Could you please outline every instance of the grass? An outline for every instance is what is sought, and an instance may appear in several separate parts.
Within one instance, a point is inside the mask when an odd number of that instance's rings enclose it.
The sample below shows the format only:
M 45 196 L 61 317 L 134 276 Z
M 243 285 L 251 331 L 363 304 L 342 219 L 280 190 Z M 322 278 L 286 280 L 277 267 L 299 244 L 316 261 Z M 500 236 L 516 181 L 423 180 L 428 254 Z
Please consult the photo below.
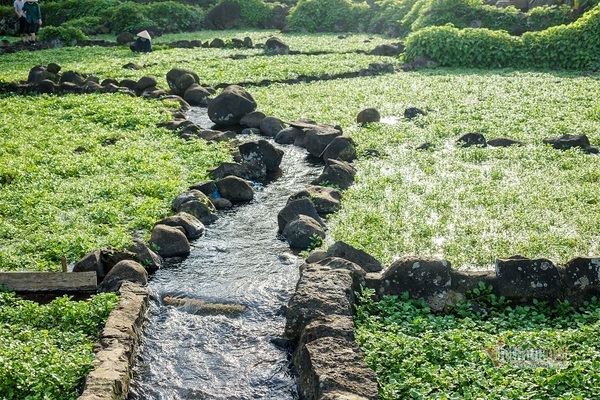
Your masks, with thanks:
M 597 359 L 599 348 L 597 338 L 600 333 L 600 302 L 595 299 L 576 309 L 567 303 L 561 303 L 556 308 L 540 301 L 528 306 L 515 305 L 489 294 L 457 305 L 449 314 L 433 314 L 424 303 L 404 297 L 389 296 L 376 303 L 370 298 L 371 292 L 367 290 L 362 295 L 356 316 L 356 336 L 368 364 L 377 372 L 380 398 L 384 400 L 411 399 L 589 399 L 600 396 L 600 364 Z M 473 305 L 477 301 L 482 313 L 473 312 Z
M 230 157 L 225 149 L 198 141 L 183 141 L 170 131 L 155 126 L 170 117 L 161 103 L 120 95 L 88 95 L 56 97 L 25 97 L 11 96 L 0 98 L 0 107 L 6 111 L 0 117 L 0 160 L 0 239 L 0 270 L 60 270 L 60 258 L 64 254 L 69 262 L 75 262 L 88 252 L 103 246 L 126 247 L 134 236 L 148 237 L 153 223 L 169 214 L 172 199 L 191 184 L 207 177 L 207 169 Z
M 597 78 L 557 73 L 501 71 L 435 70 L 329 82 L 255 89 L 251 92 L 266 113 L 292 119 L 301 116 L 332 124 L 340 124 L 362 149 L 375 148 L 383 154 L 380 159 L 362 159 L 357 162 L 357 182 L 345 192 L 341 211 L 332 217 L 326 246 L 337 240 L 343 240 L 370 253 L 387 265 L 400 256 L 421 255 L 445 258 L 457 269 L 490 268 L 497 258 L 520 254 L 530 257 L 545 257 L 562 264 L 574 256 L 598 255 L 600 238 L 597 230 L 600 207 L 596 194 L 599 181 L 600 158 L 577 150 L 557 151 L 542 144 L 543 138 L 565 134 L 586 134 L 594 145 L 600 144 L 600 107 L 594 98 L 600 84 Z M 528 146 L 507 148 L 459 148 L 454 144 L 460 135 L 473 131 L 482 132 L 487 138 L 506 137 L 524 141 Z M 397 124 L 380 123 L 359 128 L 353 118 L 365 107 L 377 107 L 383 117 L 400 117 Z M 404 108 L 416 106 L 429 111 L 428 115 L 412 121 L 402 120 Z M 434 150 L 416 152 L 415 147 L 424 142 L 434 143 Z M 286 110 L 277 105 L 287 103 Z M 306 103 L 306 98 L 319 100 Z
M 258 82 L 265 79 L 271 80 L 292 79 L 301 75 L 316 76 L 356 71 L 362 68 L 366 68 L 372 63 L 398 63 L 394 58 L 352 53 L 343 55 L 343 51 L 349 51 L 358 47 L 370 50 L 384 40 L 373 38 L 373 42 L 364 43 L 368 36 L 358 35 L 343 40 L 330 36 L 323 37 L 290 35 L 282 37 L 297 51 L 317 51 L 329 50 L 334 53 L 314 56 L 301 55 L 293 56 L 266 56 L 261 49 L 216 49 L 206 48 L 186 49 L 176 48 L 170 49 L 160 46 L 160 40 L 155 46 L 156 50 L 151 53 L 134 53 L 127 47 L 102 48 L 98 47 L 71 47 L 31 52 L 21 52 L 3 55 L 3 60 L 6 64 L 0 72 L 0 83 L 26 80 L 30 69 L 35 65 L 46 65 L 52 61 L 61 65 L 63 71 L 73 70 L 84 74 L 97 76 L 101 80 L 106 78 L 125 79 L 138 79 L 145 75 L 157 76 L 160 87 L 167 88 L 166 73 L 172 68 L 176 67 L 190 69 L 198 73 L 203 84 L 216 85 L 221 83 Z M 269 35 L 265 34 L 240 33 L 236 36 L 229 30 L 223 37 L 243 37 L 249 35 L 264 42 Z M 184 35 L 166 35 L 160 39 L 167 42 L 195 37 L 191 34 Z M 144 66 L 141 70 L 135 70 L 122 68 L 126 63 L 133 63 Z M 245 55 L 249 57 L 241 60 L 229 58 L 235 54 Z M 204 34 L 197 37 L 209 38 Z

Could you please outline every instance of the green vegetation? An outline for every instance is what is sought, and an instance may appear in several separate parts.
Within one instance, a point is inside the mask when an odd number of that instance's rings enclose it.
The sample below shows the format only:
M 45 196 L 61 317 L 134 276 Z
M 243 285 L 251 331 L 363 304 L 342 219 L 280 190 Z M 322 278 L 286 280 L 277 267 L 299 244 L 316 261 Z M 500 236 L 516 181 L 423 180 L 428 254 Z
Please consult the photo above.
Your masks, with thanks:
M 600 6 L 596 6 L 572 24 L 552 27 L 540 32 L 528 32 L 519 37 L 510 36 L 506 31 L 494 31 L 486 29 L 458 29 L 451 25 L 430 27 L 416 31 L 407 37 L 405 60 L 412 61 L 423 56 L 434 59 L 440 66 L 469 67 L 475 66 L 480 67 L 553 68 L 582 70 L 586 69 L 597 70 L 600 66 Z
M 357 182 L 345 192 L 340 212 L 330 218 L 330 230 L 325 245 L 342 240 L 371 254 L 386 264 L 401 256 L 422 255 L 445 258 L 457 269 L 491 267 L 497 258 L 520 254 L 530 257 L 546 257 L 558 263 L 564 263 L 573 257 L 599 254 L 598 230 L 600 207 L 595 194 L 599 183 L 600 158 L 577 150 L 562 152 L 543 145 L 544 138 L 566 134 L 587 134 L 594 146 L 600 143 L 600 109 L 594 97 L 600 88 L 598 79 L 567 74 L 500 71 L 481 73 L 473 70 L 439 70 L 303 85 L 254 88 L 251 92 L 266 113 L 288 119 L 305 117 L 332 124 L 341 124 L 361 149 L 374 148 L 383 153 L 380 159 L 360 159 L 356 164 L 358 171 Z M 479 131 L 488 138 L 507 137 L 525 142 L 528 146 L 505 148 L 458 148 L 454 143 L 463 133 Z M 354 118 L 362 108 L 377 107 L 384 118 L 398 116 L 399 122 L 374 124 L 364 127 L 355 126 Z M 416 106 L 429 111 L 428 115 L 409 122 L 400 118 L 408 106 Z M 419 152 L 413 148 L 425 142 L 434 144 L 433 150 Z M 344 102 L 338 101 L 343 91 Z
M 20 299 L 10 292 L 0 292 L 0 397 L 4 400 L 39 400 L 54 399 L 69 400 L 78 398 L 78 388 L 84 376 L 92 369 L 94 360 L 93 345 L 109 314 L 118 301 L 116 294 L 103 294 L 95 296 L 87 301 L 73 301 L 68 297 L 57 298 L 47 305 L 40 305 L 34 302 Z
M 69 262 L 77 261 L 85 254 L 99 247 L 109 245 L 122 248 L 130 244 L 132 236 L 139 235 L 147 239 L 153 223 L 170 213 L 171 200 L 191 184 L 207 177 L 207 170 L 229 157 L 225 149 L 209 145 L 202 141 L 183 141 L 170 131 L 155 126 L 169 117 L 161 103 L 120 95 L 87 95 L 55 97 L 25 97 L 9 96 L 0 98 L 0 106 L 4 111 L 0 117 L 0 158 L 4 161 L 0 165 L 0 237 L 3 245 L 0 249 L 0 270 L 60 270 L 60 257 L 65 254 Z
M 578 309 L 563 301 L 556 307 L 537 301 L 527 306 L 516 305 L 490 294 L 490 288 L 481 285 L 471 294 L 475 299 L 460 303 L 448 313 L 435 314 L 422 302 L 403 297 L 388 296 L 376 303 L 371 298 L 372 292 L 366 289 L 362 294 L 356 315 L 356 336 L 368 364 L 377 372 L 382 400 L 417 398 L 438 399 L 589 399 L 600 396 L 600 362 L 596 359 L 600 347 L 597 338 L 600 333 L 600 302 L 595 298 Z
M 364 22 L 369 9 L 367 3 L 359 3 L 348 0 L 299 0 L 297 4 L 293 9 L 289 16 L 289 26 L 292 30 L 314 32 L 340 32 L 361 30 L 358 26 Z
M 575 256 L 599 254 L 600 206 L 597 195 L 600 182 L 600 157 L 577 150 L 558 151 L 541 144 L 544 137 L 586 133 L 594 146 L 600 145 L 600 82 L 596 75 L 575 72 L 454 69 L 450 68 L 302 84 L 247 88 L 265 113 L 286 120 L 310 118 L 323 123 L 340 124 L 362 150 L 373 148 L 382 153 L 380 158 L 362 158 L 357 161 L 357 182 L 345 192 L 341 211 L 328 219 L 329 232 L 324 247 L 340 239 L 375 256 L 386 264 L 405 254 L 447 258 L 455 268 L 489 267 L 495 259 L 519 253 L 529 257 L 546 257 L 560 264 Z M 191 184 L 206 178 L 206 169 L 231 158 L 224 147 L 179 139 L 176 134 L 155 126 L 171 117 L 162 102 L 113 94 L 21 97 L 7 94 L 0 96 L 0 270 L 56 270 L 64 253 L 71 263 L 98 246 L 126 247 L 135 234 L 147 238 L 152 224 L 169 213 L 172 198 Z M 407 384 L 420 396 L 433 398 L 454 383 L 464 396 L 487 397 L 478 386 L 498 388 L 497 398 L 516 396 L 526 387 L 535 398 L 596 397 L 598 393 L 567 391 L 564 387 L 597 388 L 596 373 L 581 374 L 598 369 L 590 354 L 597 327 L 596 302 L 574 312 L 566 303 L 553 313 L 542 303 L 528 309 L 512 306 L 504 311 L 492 303 L 487 317 L 469 314 L 468 306 L 460 307 L 451 315 L 431 315 L 421 304 L 405 301 L 375 305 L 366 300 L 359 316 L 367 322 L 358 331 L 365 349 L 373 347 L 369 360 L 381 376 L 383 398 L 400 398 Z M 165 72 L 178 65 L 199 73 L 202 83 L 253 82 L 353 71 L 376 62 L 400 62 L 394 58 L 341 53 L 355 49 L 369 50 L 386 39 L 356 34 L 341 40 L 335 36 L 281 35 L 294 51 L 330 50 L 336 53 L 310 57 L 305 55 L 263 56 L 260 49 L 163 49 L 160 44 L 179 39 L 251 37 L 255 43 L 263 42 L 273 31 L 167 34 L 155 42 L 158 51 L 137 56 L 125 48 L 66 48 L 2 55 L 1 83 L 25 79 L 31 66 L 56 62 L 66 70 L 120 79 L 154 75 L 166 89 Z M 496 367 L 488 351 L 501 340 L 508 346 L 549 349 L 571 340 L 569 369 L 546 368 L 526 377 L 510 362 Z M 0 350 L 22 355 L 42 347 L 33 339 L 70 341 L 61 334 L 29 333 L 27 329 L 12 330 L 13 322 L 2 323 L 0 311 Z M 507 137 L 525 142 L 525 147 L 459 149 L 454 143 L 462 133 L 480 131 L 488 138 Z M 360 127 L 354 122 L 359 110 L 375 106 L 384 118 L 383 122 Z M 16 367 L 18 381 L 36 383 L 38 367 Z M 411 121 L 401 118 L 405 109 L 414 105 L 429 112 Z M 438 349 L 463 340 L 470 349 L 468 359 L 464 348 L 443 353 Z M 378 363 L 393 358 L 395 350 L 408 361 L 391 361 L 387 373 Z M 62 377 L 86 368 L 72 364 L 61 367 Z M 121 68 L 130 61 L 145 66 L 140 72 Z M 434 145 L 429 151 L 416 151 L 415 147 L 427 141 Z M 422 375 L 409 377 L 401 368 L 411 368 Z M 414 329 L 410 337 L 395 335 L 402 329 Z M 382 350 L 376 350 L 378 334 L 384 337 Z M 447 370 L 437 367 L 439 359 L 449 361 Z M 233 54 L 248 54 L 247 59 L 231 60 Z M 52 398 L 71 398 L 75 392 L 71 388 L 69 393 Z M 508 381 L 518 383 L 501 394 Z M 78 382 L 82 375 L 76 372 L 70 382 Z M 472 327 L 472 337 L 460 326 Z M 379 308 L 393 311 L 386 317 Z M 371 326 L 381 333 L 367 333 Z M 18 346 L 17 340 L 33 342 Z M 489 321 L 499 330 L 488 329 Z
M 125 78 L 137 80 L 146 74 L 156 76 L 161 87 L 168 88 L 166 81 L 166 74 L 173 66 L 173 60 L 177 60 L 177 66 L 196 71 L 201 78 L 201 83 L 215 85 L 220 83 L 259 82 L 264 79 L 275 80 L 295 78 L 301 75 L 316 76 L 356 71 L 362 68 L 366 68 L 372 63 L 399 63 L 393 58 L 354 53 L 344 54 L 339 51 L 353 47 L 358 40 L 347 41 L 329 37 L 329 46 L 333 47 L 332 40 L 339 42 L 338 52 L 313 56 L 306 55 L 286 56 L 265 56 L 260 49 L 243 50 L 237 49 L 196 49 L 192 50 L 179 48 L 167 49 L 159 49 L 151 53 L 135 54 L 127 47 L 109 49 L 94 47 L 52 49 L 42 52 L 23 52 L 3 55 L 3 60 L 7 62 L 6 67 L 0 71 L 0 83 L 25 80 L 32 66 L 39 64 L 45 65 L 50 61 L 59 63 L 64 71 L 72 70 L 89 75 L 94 75 L 102 80 L 109 77 L 120 80 Z M 309 37 L 293 36 L 292 42 L 302 49 L 313 49 L 327 39 L 321 38 L 316 45 Z M 144 69 L 136 70 L 121 68 L 129 62 L 144 65 Z M 231 58 L 232 54 L 248 54 L 248 58 L 240 60 Z M 373 48 L 375 44 L 370 44 L 368 48 Z M 266 39 L 262 34 L 263 44 Z

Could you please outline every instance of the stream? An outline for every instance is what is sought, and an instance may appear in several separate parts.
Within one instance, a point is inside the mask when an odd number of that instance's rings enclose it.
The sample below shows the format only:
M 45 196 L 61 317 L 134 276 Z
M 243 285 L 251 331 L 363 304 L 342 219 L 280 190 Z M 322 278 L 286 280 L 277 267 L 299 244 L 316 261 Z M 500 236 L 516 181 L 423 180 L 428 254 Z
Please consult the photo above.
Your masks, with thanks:
M 289 196 L 309 185 L 322 171 L 322 166 L 310 162 L 304 149 L 293 146 L 278 146 L 285 151 L 281 165 L 282 174 L 278 179 L 257 185 L 253 202 L 234 206 L 231 210 L 218 211 L 219 219 L 206 227 L 206 236 L 192 242 L 191 254 L 180 263 L 158 270 L 149 280 L 151 301 L 136 362 L 129 400 L 222 399 L 297 399 L 296 382 L 290 371 L 290 353 L 282 344 L 285 321 L 285 309 L 299 277 L 298 268 L 302 262 L 277 235 L 277 214 L 285 205 Z M 167 296 L 201 299 L 208 302 L 241 304 L 246 307 L 242 315 L 195 315 L 184 308 L 165 305 L 162 299 Z M 212 126 L 204 108 L 194 108 L 188 112 L 187 118 L 205 129 Z M 241 134 L 240 139 L 260 140 L 266 137 L 245 137 Z

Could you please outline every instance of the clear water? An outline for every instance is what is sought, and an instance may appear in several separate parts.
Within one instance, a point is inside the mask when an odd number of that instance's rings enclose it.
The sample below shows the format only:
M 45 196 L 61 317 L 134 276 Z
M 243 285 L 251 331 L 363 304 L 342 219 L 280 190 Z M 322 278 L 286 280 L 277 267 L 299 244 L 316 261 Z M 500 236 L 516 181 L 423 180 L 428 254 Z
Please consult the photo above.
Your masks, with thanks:
M 220 213 L 217 222 L 207 226 L 206 236 L 193 242 L 190 256 L 179 264 L 160 270 L 150 278 L 151 303 L 135 368 L 129 400 L 161 399 L 297 399 L 295 380 L 290 372 L 290 356 L 282 341 L 285 319 L 284 311 L 298 279 L 298 268 L 301 261 L 277 235 L 277 214 L 285 205 L 290 195 L 306 187 L 323 169 L 307 160 L 305 149 L 285 145 L 281 176 L 276 180 L 257 186 L 255 200 Z M 162 300 L 165 295 L 194 298 L 217 303 L 232 303 L 244 305 L 246 310 L 239 316 L 221 315 L 195 315 L 185 308 L 166 305 Z M 209 127 L 205 109 L 195 108 L 189 112 L 188 118 L 205 127 Z

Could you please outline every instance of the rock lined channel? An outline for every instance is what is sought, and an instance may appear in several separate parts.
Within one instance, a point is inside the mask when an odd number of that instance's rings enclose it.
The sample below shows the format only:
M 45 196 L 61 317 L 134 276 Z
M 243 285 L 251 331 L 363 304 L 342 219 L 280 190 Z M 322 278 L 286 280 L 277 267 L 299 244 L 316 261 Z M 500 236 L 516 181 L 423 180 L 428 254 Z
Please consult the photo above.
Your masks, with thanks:
M 207 227 L 205 236 L 193 242 L 190 255 L 183 261 L 157 271 L 149 283 L 151 302 L 134 374 L 129 399 L 297 399 L 296 382 L 290 371 L 290 355 L 283 339 L 286 307 L 298 280 L 298 267 L 303 261 L 291 252 L 288 244 L 277 237 L 278 226 L 277 215 L 291 195 L 304 188 L 321 173 L 323 165 L 313 164 L 307 158 L 307 150 L 294 146 L 285 146 L 281 167 L 281 177 L 261 185 L 256 183 L 256 194 L 253 201 L 219 213 L 219 219 Z M 203 127 L 212 124 L 206 117 L 206 109 L 194 108 L 188 114 L 188 119 Z

